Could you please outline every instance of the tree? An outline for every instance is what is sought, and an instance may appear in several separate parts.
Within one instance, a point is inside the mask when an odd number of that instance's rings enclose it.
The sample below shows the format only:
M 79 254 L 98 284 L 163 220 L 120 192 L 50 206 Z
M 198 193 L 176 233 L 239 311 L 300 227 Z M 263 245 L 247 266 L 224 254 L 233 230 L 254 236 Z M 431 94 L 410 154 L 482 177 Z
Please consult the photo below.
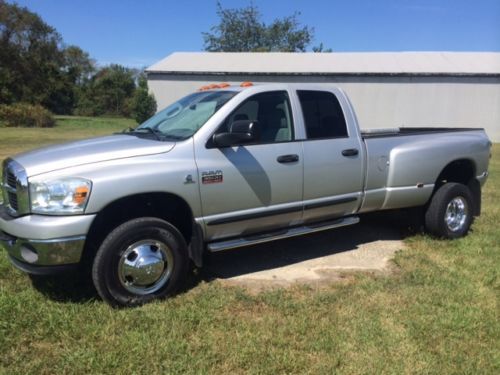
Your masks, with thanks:
M 138 86 L 134 93 L 133 104 L 133 114 L 136 121 L 140 124 L 147 120 L 149 118 L 154 115 L 157 109 L 157 104 L 155 99 L 153 95 L 149 94 L 148 89 L 147 80 L 144 74 L 141 74 L 138 79 Z
M 89 54 L 81 49 L 79 46 L 70 45 L 63 50 L 64 66 L 63 68 L 72 82 L 77 85 L 81 85 L 90 79 L 92 75 L 96 70 L 96 65 L 94 60 L 90 58 Z
M 204 49 L 211 52 L 304 52 L 313 39 L 314 29 L 307 26 L 301 26 L 298 20 L 298 12 L 280 19 L 275 19 L 269 26 L 261 20 L 262 15 L 257 7 L 252 4 L 242 9 L 223 9 L 220 3 L 217 3 L 217 14 L 220 19 L 219 24 L 211 27 L 210 32 L 202 33 L 204 40 Z
M 332 51 L 332 49 L 330 48 L 324 48 L 323 43 L 321 43 L 317 46 L 315 46 L 312 48 L 313 52 L 318 53 L 331 53 Z
M 84 115 L 101 115 L 105 114 L 114 115 L 121 115 L 130 116 L 130 110 L 127 105 L 135 92 L 134 71 L 120 65 L 112 64 L 112 65 L 102 68 L 82 87 L 82 93 L 79 99 L 78 104 L 77 113 Z
M 59 66 L 62 60 L 62 56 L 59 50 L 61 39 L 60 35 L 51 27 L 43 22 L 39 16 L 14 4 L 9 4 L 4 1 L 0 0 L 0 84 L 1 90 L 0 103 L 8 103 L 19 101 L 27 101 L 35 103 L 41 103 L 48 100 L 49 95 L 53 94 L 56 78 L 59 74 Z
M 41 17 L 26 8 L 0 0 L 0 104 L 8 104 L 18 102 L 26 102 L 43 105 L 56 113 L 71 113 L 76 102 L 76 85 L 80 83 L 83 76 L 88 73 L 93 61 L 80 48 L 73 46 L 65 48 L 60 35 L 55 29 L 44 22 Z

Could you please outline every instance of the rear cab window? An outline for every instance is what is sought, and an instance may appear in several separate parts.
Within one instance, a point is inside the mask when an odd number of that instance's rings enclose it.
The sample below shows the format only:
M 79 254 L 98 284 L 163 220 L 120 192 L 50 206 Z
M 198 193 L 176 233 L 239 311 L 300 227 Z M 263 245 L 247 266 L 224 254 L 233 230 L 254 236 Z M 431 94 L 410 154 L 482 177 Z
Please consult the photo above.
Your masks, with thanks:
M 307 139 L 343 138 L 348 137 L 346 122 L 341 106 L 336 96 L 332 93 L 327 91 L 305 90 L 296 90 L 298 95 L 302 110 L 306 132 Z

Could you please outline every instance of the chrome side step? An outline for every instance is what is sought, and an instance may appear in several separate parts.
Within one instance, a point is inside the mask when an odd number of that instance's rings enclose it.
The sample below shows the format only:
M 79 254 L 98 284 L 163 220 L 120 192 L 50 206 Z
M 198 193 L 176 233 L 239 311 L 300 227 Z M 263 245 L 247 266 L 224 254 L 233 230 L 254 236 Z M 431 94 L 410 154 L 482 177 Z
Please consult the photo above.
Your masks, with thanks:
M 265 234 L 227 240 L 209 243 L 207 247 L 210 252 L 216 252 L 234 248 L 242 247 L 292 237 L 336 228 L 355 224 L 359 222 L 359 217 L 355 216 L 352 216 L 331 221 L 291 228 L 277 231 Z

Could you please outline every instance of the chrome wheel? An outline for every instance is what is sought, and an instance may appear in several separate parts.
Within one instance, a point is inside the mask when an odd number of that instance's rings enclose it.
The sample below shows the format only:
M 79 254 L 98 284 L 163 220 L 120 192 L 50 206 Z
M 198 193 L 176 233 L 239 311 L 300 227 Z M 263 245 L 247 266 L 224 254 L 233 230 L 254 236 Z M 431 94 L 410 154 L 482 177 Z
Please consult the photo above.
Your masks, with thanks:
M 467 221 L 469 213 L 469 210 L 467 202 L 464 197 L 458 196 L 451 200 L 448 204 L 446 208 L 445 217 L 445 222 L 449 230 L 453 232 L 459 231 L 463 228 Z
M 129 246 L 121 255 L 118 267 L 118 275 L 121 285 L 128 291 L 135 294 L 144 295 L 156 292 L 164 286 L 171 276 L 174 265 L 173 255 L 171 249 L 165 244 L 157 240 L 149 239 L 136 242 Z

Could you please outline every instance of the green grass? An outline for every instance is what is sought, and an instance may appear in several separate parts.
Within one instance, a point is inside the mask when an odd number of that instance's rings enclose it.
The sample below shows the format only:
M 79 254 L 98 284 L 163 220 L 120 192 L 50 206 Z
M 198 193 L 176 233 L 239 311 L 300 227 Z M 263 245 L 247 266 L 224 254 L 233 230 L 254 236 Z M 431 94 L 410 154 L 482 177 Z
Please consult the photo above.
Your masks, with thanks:
M 0 373 L 326 373 L 367 373 L 500 374 L 500 248 L 500 207 L 500 146 L 495 144 L 489 179 L 484 190 L 482 216 L 476 221 L 469 236 L 455 241 L 438 241 L 422 234 L 407 238 L 407 249 L 398 253 L 394 260 L 394 272 L 389 275 L 350 274 L 342 281 L 317 288 L 302 286 L 250 294 L 244 289 L 194 279 L 193 286 L 175 298 L 134 309 L 114 310 L 96 298 L 92 291 L 69 278 L 60 286 L 60 279 L 33 280 L 10 265 L 4 252 L 0 252 Z M 28 149 L 40 144 L 112 132 L 130 125 L 130 121 L 60 118 L 56 130 L 1 129 L 0 150 L 3 155 Z
M 42 129 L 32 128 L 12 128 L 0 127 L 0 160 L 17 153 L 38 147 L 73 140 L 111 134 L 131 126 L 137 126 L 134 120 L 122 118 L 102 117 L 97 118 L 89 117 L 67 116 L 56 116 L 56 126 L 53 128 Z

